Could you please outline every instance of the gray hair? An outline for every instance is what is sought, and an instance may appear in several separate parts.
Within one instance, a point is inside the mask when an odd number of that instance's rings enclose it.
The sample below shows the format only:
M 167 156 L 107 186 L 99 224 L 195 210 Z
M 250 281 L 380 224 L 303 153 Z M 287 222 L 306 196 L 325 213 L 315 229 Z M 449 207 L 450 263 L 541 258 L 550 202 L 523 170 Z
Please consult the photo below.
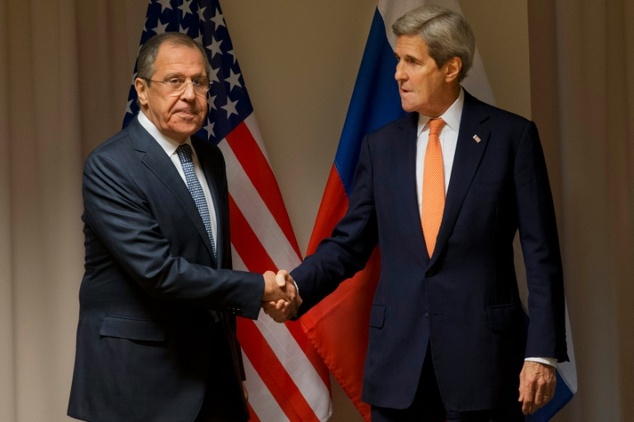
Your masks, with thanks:
M 140 49 L 137 61 L 137 77 L 143 79 L 147 80 L 151 79 L 155 71 L 154 65 L 158 52 L 160 46 L 165 43 L 193 48 L 197 48 L 202 55 L 205 63 L 205 69 L 208 77 L 211 72 L 211 68 L 207 58 L 206 53 L 202 45 L 191 38 L 188 35 L 176 32 L 165 32 L 152 37 L 145 42 Z
M 428 47 L 428 54 L 436 63 L 439 68 L 452 58 L 457 56 L 462 62 L 462 68 L 458 76 L 459 82 L 464 79 L 472 65 L 475 51 L 475 38 L 470 26 L 462 15 L 446 8 L 432 5 L 427 5 L 414 9 L 401 17 L 391 26 L 396 37 L 405 35 L 409 36 L 416 35 L 421 37 Z

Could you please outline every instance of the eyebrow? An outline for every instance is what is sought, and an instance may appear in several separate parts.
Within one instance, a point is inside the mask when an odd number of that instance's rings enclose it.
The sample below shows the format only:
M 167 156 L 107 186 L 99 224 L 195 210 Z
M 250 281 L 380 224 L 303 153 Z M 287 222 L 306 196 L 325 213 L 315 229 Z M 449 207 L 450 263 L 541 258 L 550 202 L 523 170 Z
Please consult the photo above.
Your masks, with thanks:
M 175 77 L 186 79 L 187 77 L 181 72 L 169 72 L 164 75 L 164 78 L 168 79 L 173 78 L 177 78 Z M 189 76 L 191 79 L 202 78 L 209 79 L 208 75 L 206 75 L 206 72 L 202 72 L 202 73 Z

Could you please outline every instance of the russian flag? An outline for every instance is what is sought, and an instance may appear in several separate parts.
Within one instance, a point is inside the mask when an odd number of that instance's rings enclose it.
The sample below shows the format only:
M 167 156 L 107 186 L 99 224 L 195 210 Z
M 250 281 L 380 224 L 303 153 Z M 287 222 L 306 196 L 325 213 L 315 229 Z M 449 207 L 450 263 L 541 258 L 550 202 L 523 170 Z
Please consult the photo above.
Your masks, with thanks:
M 346 212 L 361 143 L 365 135 L 402 116 L 403 112 L 394 75 L 396 63 L 393 52 L 395 39 L 390 28 L 394 21 L 408 11 L 431 1 L 417 0 L 379 0 L 373 20 L 335 158 L 333 163 L 306 254 L 313 253 L 322 239 L 329 237 L 335 225 Z M 366 421 L 370 421 L 370 406 L 361 401 L 363 367 L 368 341 L 368 325 L 371 303 L 380 271 L 378 256 L 380 251 L 376 250 L 363 271 L 341 284 L 338 289 L 300 319 L 304 330 L 333 375 Z M 564 364 L 567 373 L 565 377 L 559 370 L 556 396 L 548 405 L 532 417 L 532 421 L 547 421 L 568 402 L 576 390 L 576 375 L 574 361 Z M 479 55 L 476 53 L 473 67 L 463 85 L 468 91 L 484 101 L 494 104 L 494 98 Z M 460 12 L 458 0 L 439 0 L 432 2 Z M 572 350 L 572 341 L 568 340 L 570 358 L 575 359 Z

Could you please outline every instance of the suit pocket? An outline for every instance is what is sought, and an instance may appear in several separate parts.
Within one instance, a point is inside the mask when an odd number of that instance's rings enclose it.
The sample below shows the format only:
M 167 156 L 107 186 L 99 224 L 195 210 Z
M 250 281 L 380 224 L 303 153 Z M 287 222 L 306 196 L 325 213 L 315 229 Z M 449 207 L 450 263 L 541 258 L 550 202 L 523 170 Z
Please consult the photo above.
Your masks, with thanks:
M 150 320 L 119 316 L 105 316 L 99 332 L 102 337 L 110 337 L 127 339 L 136 341 L 153 342 L 161 342 L 165 341 L 165 330 L 155 322 Z
M 513 327 L 517 321 L 519 309 L 517 305 L 499 305 L 487 307 L 487 314 L 489 325 L 492 331 L 504 331 Z
M 373 305 L 371 310 L 370 319 L 370 327 L 377 328 L 383 328 L 385 320 L 386 307 L 381 305 Z

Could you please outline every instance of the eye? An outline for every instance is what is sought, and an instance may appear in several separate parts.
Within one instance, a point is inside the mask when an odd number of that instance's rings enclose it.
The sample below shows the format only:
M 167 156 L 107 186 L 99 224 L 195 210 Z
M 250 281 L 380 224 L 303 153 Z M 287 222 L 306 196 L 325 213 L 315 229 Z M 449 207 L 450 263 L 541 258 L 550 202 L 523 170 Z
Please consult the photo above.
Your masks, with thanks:
M 179 78 L 172 78 L 165 81 L 165 83 L 169 85 L 171 88 L 176 89 L 180 88 L 184 84 L 184 80 Z
M 209 80 L 205 78 L 201 77 L 202 78 L 194 78 L 192 81 L 192 83 L 195 87 L 206 88 L 209 86 Z

